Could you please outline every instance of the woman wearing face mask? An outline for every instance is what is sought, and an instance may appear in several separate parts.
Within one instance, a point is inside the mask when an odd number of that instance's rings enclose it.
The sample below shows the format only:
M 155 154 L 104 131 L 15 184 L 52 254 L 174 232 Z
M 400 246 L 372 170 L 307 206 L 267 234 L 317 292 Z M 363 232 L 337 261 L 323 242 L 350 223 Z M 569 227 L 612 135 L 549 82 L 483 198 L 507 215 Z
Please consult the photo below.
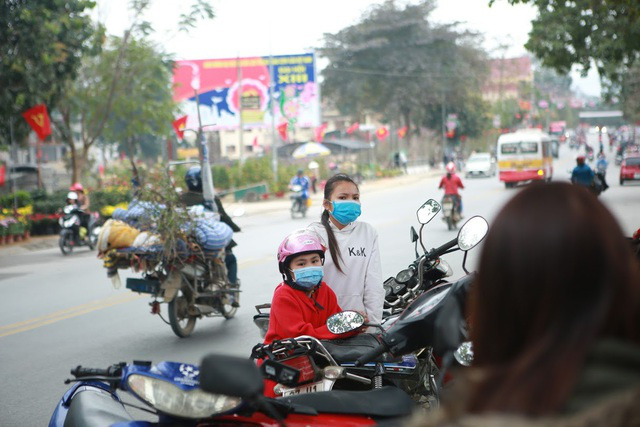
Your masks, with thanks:
M 384 298 L 384 292 L 378 244 L 378 234 L 370 224 L 356 220 L 360 216 L 361 210 L 359 187 L 347 174 L 336 174 L 326 182 L 324 190 L 323 212 L 321 216 L 321 222 L 312 224 L 308 227 L 322 237 L 330 251 L 324 266 L 324 276 L 326 281 L 336 294 L 340 306 L 345 310 L 354 310 L 364 313 L 370 323 L 381 323 Z
M 278 250 L 278 260 L 279 270 L 283 276 L 283 282 L 276 287 L 271 306 L 269 328 L 266 334 L 264 343 L 268 344 L 276 340 L 306 335 L 322 339 L 344 338 L 357 334 L 358 330 L 338 335 L 332 333 L 327 329 L 326 321 L 331 315 L 342 311 L 332 290 L 323 280 L 323 265 L 325 258 L 325 249 L 317 235 L 307 230 L 301 230 L 290 235 L 282 242 Z

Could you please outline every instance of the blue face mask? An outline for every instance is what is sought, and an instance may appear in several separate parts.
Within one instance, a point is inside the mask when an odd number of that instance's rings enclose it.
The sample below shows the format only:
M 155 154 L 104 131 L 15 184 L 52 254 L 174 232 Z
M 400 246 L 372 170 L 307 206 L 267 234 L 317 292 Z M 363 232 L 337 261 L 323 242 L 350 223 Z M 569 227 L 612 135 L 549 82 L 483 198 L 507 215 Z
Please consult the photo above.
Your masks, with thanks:
M 307 289 L 311 289 L 316 286 L 320 283 L 323 277 L 323 266 L 313 266 L 311 267 L 306 267 L 294 270 L 295 280 L 296 284 L 302 287 Z
M 361 212 L 361 206 L 359 202 L 348 200 L 332 201 L 333 210 L 331 214 L 340 224 L 345 225 L 349 224 L 354 221 L 360 216 Z

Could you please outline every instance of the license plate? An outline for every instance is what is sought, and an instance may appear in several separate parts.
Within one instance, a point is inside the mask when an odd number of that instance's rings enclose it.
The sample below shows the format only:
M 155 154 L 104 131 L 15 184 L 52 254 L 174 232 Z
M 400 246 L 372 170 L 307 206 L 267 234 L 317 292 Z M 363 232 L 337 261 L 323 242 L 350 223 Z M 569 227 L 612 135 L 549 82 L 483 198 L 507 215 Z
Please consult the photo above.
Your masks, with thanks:
M 324 391 L 324 386 L 322 381 L 318 382 L 302 385 L 294 388 L 283 388 L 283 396 L 287 396 L 299 394 L 304 393 L 309 393 L 320 392 Z
M 634 179 L 640 179 L 640 173 L 634 173 Z

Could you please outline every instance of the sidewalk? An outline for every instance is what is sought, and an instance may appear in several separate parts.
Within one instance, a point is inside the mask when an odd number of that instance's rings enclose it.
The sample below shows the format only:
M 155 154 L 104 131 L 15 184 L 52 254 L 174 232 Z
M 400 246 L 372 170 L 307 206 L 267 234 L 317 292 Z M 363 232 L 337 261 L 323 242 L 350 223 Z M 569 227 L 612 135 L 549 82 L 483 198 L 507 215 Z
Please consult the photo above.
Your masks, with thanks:
M 370 193 L 394 187 L 411 184 L 421 180 L 442 174 L 442 169 L 431 169 L 427 166 L 408 167 L 408 174 L 391 178 L 382 178 L 374 180 L 366 180 L 359 186 L 362 193 Z M 242 216 L 248 216 L 280 211 L 288 211 L 291 203 L 287 195 L 282 198 L 276 198 L 254 202 L 229 202 L 223 199 L 225 209 L 229 215 L 242 211 Z M 26 241 L 0 246 L 0 257 L 23 254 L 35 251 L 58 247 L 58 234 L 48 236 L 35 236 Z M 315 194 L 311 194 L 312 205 L 317 206 L 321 205 L 324 194 L 320 191 Z

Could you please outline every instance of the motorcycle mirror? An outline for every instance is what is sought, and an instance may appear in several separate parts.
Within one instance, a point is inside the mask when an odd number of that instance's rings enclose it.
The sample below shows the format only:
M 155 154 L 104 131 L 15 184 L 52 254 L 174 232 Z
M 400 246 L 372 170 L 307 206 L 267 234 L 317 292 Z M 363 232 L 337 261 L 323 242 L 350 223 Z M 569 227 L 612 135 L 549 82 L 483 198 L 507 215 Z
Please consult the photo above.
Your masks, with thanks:
M 437 201 L 433 199 L 428 199 L 417 211 L 417 218 L 420 224 L 425 224 L 431 221 L 437 214 L 441 209 L 441 205 Z
M 461 228 L 458 235 L 458 246 L 463 251 L 468 251 L 480 243 L 486 235 L 489 227 L 487 222 L 482 216 L 474 216 L 467 221 Z
M 473 349 L 472 342 L 468 341 L 463 343 L 462 343 L 454 353 L 454 357 L 459 364 L 463 366 L 468 367 L 472 364 L 473 360 Z
M 334 334 L 341 334 L 355 330 L 363 326 L 365 320 L 363 315 L 359 312 L 347 310 L 337 313 L 329 317 L 326 322 L 327 327 L 330 332 Z
M 264 386 L 262 375 L 254 362 L 250 359 L 224 355 L 210 354 L 212 355 L 205 356 L 200 365 L 200 388 L 207 392 L 246 399 L 250 399 L 262 395 Z
M 410 231 L 410 238 L 412 243 L 415 242 L 417 242 L 419 237 L 413 226 L 411 226 Z

